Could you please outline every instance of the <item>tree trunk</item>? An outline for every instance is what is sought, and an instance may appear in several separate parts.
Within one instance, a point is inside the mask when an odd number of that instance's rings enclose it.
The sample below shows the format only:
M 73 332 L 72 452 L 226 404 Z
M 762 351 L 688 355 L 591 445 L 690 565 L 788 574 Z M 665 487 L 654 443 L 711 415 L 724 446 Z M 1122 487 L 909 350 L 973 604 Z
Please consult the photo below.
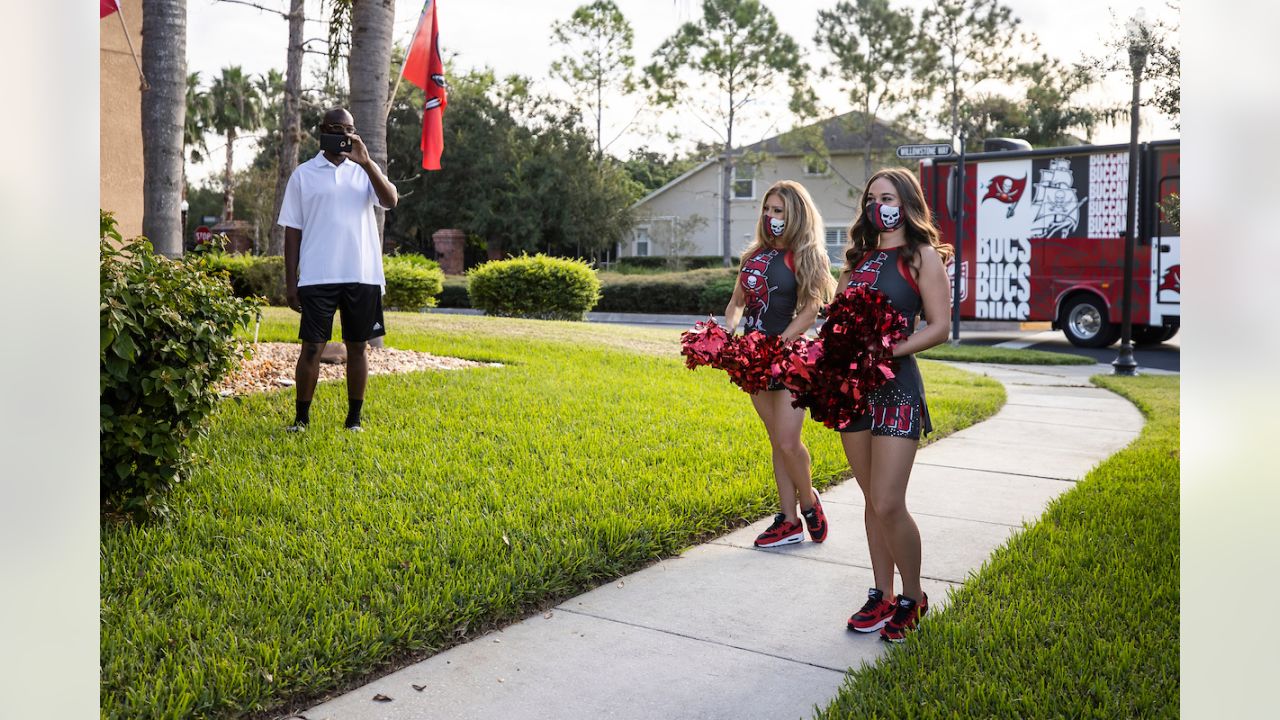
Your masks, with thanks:
M 226 144 L 226 164 L 224 176 L 224 197 L 223 220 L 230 221 L 234 219 L 233 151 L 236 134 L 234 128 L 227 131 Z
M 142 67 L 150 88 L 141 95 L 141 115 L 144 167 L 144 200 L 143 233 L 152 243 L 157 252 L 169 257 L 180 257 L 182 253 L 181 203 L 184 156 L 183 136 L 186 106 L 186 0 L 143 0 Z
M 385 172 L 387 168 L 387 101 L 389 93 L 390 55 L 392 41 L 395 9 L 393 0 L 354 0 L 351 15 L 351 46 L 348 64 L 351 112 L 358 132 L 368 149 L 370 156 Z M 380 238 L 384 236 L 384 212 L 379 208 L 377 215 Z
M 298 161 L 301 133 L 300 120 L 301 73 L 303 58 L 303 34 L 305 18 L 305 0 L 291 0 L 289 19 L 289 40 L 282 115 L 280 123 L 282 137 L 272 215 L 270 219 L 271 225 L 267 252 L 271 255 L 283 255 L 283 227 L 277 224 L 288 180 Z

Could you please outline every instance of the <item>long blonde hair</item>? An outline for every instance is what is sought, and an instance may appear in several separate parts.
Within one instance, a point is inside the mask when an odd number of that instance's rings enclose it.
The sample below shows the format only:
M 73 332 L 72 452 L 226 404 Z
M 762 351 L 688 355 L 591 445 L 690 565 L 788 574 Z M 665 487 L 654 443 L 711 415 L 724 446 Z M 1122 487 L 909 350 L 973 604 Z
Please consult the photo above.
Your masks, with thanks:
M 892 167 L 879 170 L 870 177 L 861 196 L 862 211 L 847 232 L 849 246 L 845 254 L 844 271 L 850 271 L 861 257 L 878 246 L 880 231 L 866 216 L 866 205 L 871 200 L 870 185 L 878 179 L 886 178 L 895 186 L 905 220 L 906 244 L 901 251 L 907 263 L 913 265 L 920 247 L 928 244 L 936 250 L 945 265 L 954 254 L 953 247 L 941 241 L 941 235 L 934 223 L 921 186 L 915 175 L 903 168 Z
M 797 309 L 813 303 L 825 304 L 833 298 L 836 283 L 831 274 L 829 258 L 826 251 L 822 218 L 810 195 L 802 185 L 793 181 L 783 180 L 773 184 L 762 197 L 753 240 L 742 254 L 740 265 L 762 249 L 791 249 L 797 283 Z M 768 235 L 765 226 L 764 206 L 772 194 L 782 200 L 785 213 L 785 227 L 782 235 L 776 239 Z

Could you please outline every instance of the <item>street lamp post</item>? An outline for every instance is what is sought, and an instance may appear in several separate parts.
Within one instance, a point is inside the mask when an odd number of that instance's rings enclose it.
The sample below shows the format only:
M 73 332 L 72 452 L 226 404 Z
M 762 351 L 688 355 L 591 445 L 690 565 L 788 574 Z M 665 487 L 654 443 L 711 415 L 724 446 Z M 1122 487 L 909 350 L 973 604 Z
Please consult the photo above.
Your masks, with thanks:
M 1132 337 L 1132 309 L 1134 248 L 1138 226 L 1137 190 L 1139 157 L 1138 144 L 1140 86 L 1150 44 L 1144 9 L 1140 7 L 1127 24 L 1128 49 L 1132 78 L 1131 130 L 1130 137 L 1126 218 L 1121 344 L 1118 356 L 1112 363 L 1115 375 L 1133 376 L 1137 374 L 1137 364 L 1133 356 Z

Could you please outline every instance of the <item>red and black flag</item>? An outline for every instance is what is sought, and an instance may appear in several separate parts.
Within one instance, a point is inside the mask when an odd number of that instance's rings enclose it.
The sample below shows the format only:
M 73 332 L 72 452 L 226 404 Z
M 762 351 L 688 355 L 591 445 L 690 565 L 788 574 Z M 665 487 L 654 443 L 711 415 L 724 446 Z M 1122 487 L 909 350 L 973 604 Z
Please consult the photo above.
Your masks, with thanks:
M 443 65 L 438 46 L 438 28 L 436 20 L 436 0 L 427 0 L 409 48 L 407 57 L 402 69 L 402 77 L 425 91 L 426 95 L 421 142 L 424 170 L 439 170 L 443 144 L 442 114 L 447 104 L 447 86 L 443 72 Z

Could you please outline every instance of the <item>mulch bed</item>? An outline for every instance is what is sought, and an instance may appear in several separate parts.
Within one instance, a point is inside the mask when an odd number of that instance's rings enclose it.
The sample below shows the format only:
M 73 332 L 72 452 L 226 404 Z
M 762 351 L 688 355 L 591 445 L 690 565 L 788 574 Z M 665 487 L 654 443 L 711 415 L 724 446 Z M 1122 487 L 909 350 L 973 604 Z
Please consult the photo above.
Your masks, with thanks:
M 295 369 L 301 346 L 295 343 L 262 342 L 251 345 L 252 357 L 242 361 L 240 368 L 218 385 L 217 390 L 223 396 L 240 395 L 271 390 L 294 385 Z M 496 363 L 481 363 L 457 358 L 436 356 L 428 353 L 384 347 L 380 348 L 368 347 L 369 375 L 411 372 L 427 370 L 453 370 L 466 368 L 500 366 Z M 345 375 L 345 365 L 321 363 L 319 381 L 343 379 Z

